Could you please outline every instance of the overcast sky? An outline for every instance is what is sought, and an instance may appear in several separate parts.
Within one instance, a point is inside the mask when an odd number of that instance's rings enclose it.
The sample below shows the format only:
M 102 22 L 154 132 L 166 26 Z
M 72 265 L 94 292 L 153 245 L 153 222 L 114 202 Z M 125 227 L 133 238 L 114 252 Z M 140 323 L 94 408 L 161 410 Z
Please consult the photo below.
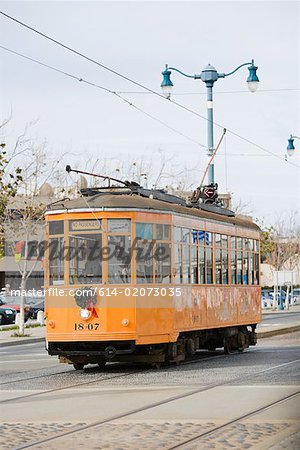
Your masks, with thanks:
M 161 73 L 166 63 L 191 74 L 198 73 L 210 62 L 220 72 L 229 72 L 242 63 L 255 60 L 260 81 L 259 90 L 253 94 L 248 91 L 246 85 L 248 70 L 243 68 L 233 75 L 217 81 L 214 88 L 214 120 L 219 124 L 250 140 L 276 155 L 279 159 L 228 132 L 216 159 L 216 179 L 222 192 L 233 192 L 235 198 L 247 203 L 254 217 L 264 218 L 267 223 L 298 207 L 299 191 L 300 140 L 295 140 L 296 153 L 287 164 L 284 160 L 289 133 L 300 136 L 299 75 L 299 2 L 279 1 L 199 2 L 121 2 L 1 1 L 1 10 L 115 70 L 155 90 L 160 91 Z M 200 181 L 206 162 L 205 149 L 172 131 L 119 100 L 116 96 L 71 79 L 0 49 L 1 67 L 1 115 L 3 120 L 13 110 L 13 124 L 10 128 L 10 140 L 31 120 L 40 118 L 33 130 L 38 139 L 46 138 L 48 151 L 53 155 L 69 152 L 81 155 L 71 159 L 70 163 L 84 165 L 87 153 L 100 160 L 113 156 L 128 160 L 140 155 L 156 155 L 159 149 L 168 157 L 173 154 L 177 163 L 190 169 L 191 180 Z M 148 94 L 140 88 L 50 42 L 0 15 L 1 45 L 115 91 L 127 92 L 124 97 L 193 140 L 205 145 L 207 141 L 207 122 L 154 95 Z M 206 89 L 204 83 L 173 73 L 174 99 L 206 117 Z M 222 133 L 222 128 L 215 127 L 215 144 Z

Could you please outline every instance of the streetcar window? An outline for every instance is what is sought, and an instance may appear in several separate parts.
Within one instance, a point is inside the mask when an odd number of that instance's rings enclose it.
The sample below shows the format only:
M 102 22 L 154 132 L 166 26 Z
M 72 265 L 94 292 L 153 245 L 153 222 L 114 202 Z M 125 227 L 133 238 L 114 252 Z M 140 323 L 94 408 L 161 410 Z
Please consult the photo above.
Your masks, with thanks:
M 85 283 L 87 284 L 98 283 L 102 281 L 102 268 L 101 264 L 102 254 L 102 238 L 101 234 L 76 234 L 69 236 L 69 278 L 70 284 L 80 284 Z
M 108 237 L 108 282 L 113 284 L 131 283 L 131 238 L 128 236 L 117 236 L 113 235 Z
M 242 250 L 242 238 L 239 237 L 235 239 L 237 239 L 237 246 L 238 250 Z
M 237 253 L 237 284 L 242 284 L 242 253 L 243 252 L 239 251 Z
M 136 223 L 136 237 L 137 241 L 136 254 L 136 282 L 140 284 L 154 283 L 154 253 L 153 230 L 153 224 L 145 223 Z
M 177 244 L 175 245 L 174 246 L 174 280 L 176 284 L 178 284 L 182 283 L 182 246 Z
M 79 232 L 85 230 L 101 230 L 102 228 L 102 223 L 101 219 L 97 220 L 93 220 L 86 219 L 82 220 L 75 220 L 69 221 L 69 230 L 74 232 L 79 231 Z
M 137 284 L 142 284 L 153 283 L 153 263 L 154 259 L 153 256 L 154 246 L 153 242 L 144 240 L 138 240 L 136 248 L 136 280 Z
M 231 237 L 230 240 L 230 248 L 234 250 L 236 247 L 236 239 L 235 237 Z
M 186 228 L 182 228 L 182 242 L 186 243 L 190 243 L 190 230 Z
M 171 238 L 171 226 L 169 225 L 164 225 L 163 228 L 163 235 L 165 240 L 170 240 Z
M 171 245 L 166 243 L 157 243 L 156 246 L 154 255 L 155 267 L 155 283 L 171 283 Z
M 179 227 L 174 227 L 174 241 L 176 242 L 180 242 L 182 238 L 181 237 L 181 228 Z
M 200 230 L 192 230 L 192 242 L 193 244 L 210 245 L 211 243 L 211 233 Z
M 192 244 L 197 244 L 198 242 L 198 230 L 192 230 Z
M 156 224 L 156 239 L 159 240 L 170 240 L 170 225 L 164 224 Z
M 205 242 L 207 246 L 211 246 L 212 244 L 212 236 L 213 236 L 211 232 L 205 232 Z
M 212 284 L 213 282 L 213 274 L 212 255 L 212 249 L 210 248 L 206 248 L 205 252 L 206 254 L 206 284 Z
M 151 240 L 153 239 L 153 232 L 152 228 L 153 228 L 152 224 L 146 223 L 136 223 L 136 239 L 140 239 Z
M 236 273 L 236 268 L 237 270 L 236 263 L 236 254 L 235 249 L 232 249 L 230 253 L 231 257 L 231 284 L 237 284 Z M 230 238 L 233 239 L 235 238 Z
M 246 252 L 244 252 L 243 267 L 243 284 L 249 284 L 248 267 L 248 253 Z
M 131 223 L 130 219 L 108 219 L 108 232 L 111 233 L 130 233 L 131 229 Z
M 243 239 L 243 244 L 244 250 L 249 250 L 250 248 L 250 240 L 246 238 Z
M 202 245 L 205 245 L 208 240 L 208 233 L 204 231 L 199 230 L 198 233 L 198 243 Z
M 249 253 L 249 284 L 254 284 L 254 255 L 253 253 Z
M 221 242 L 221 235 L 219 234 L 215 234 L 215 244 L 218 246 L 220 246 Z
M 199 247 L 199 264 L 200 280 L 200 284 L 205 284 L 205 251 L 204 247 Z
M 228 256 L 227 249 L 222 248 L 222 283 L 224 284 L 228 284 Z
M 190 268 L 189 253 L 190 247 L 187 245 L 183 245 L 182 248 L 182 281 L 185 285 L 186 284 L 190 283 Z
M 222 272 L 221 255 L 221 249 L 216 248 L 218 249 L 215 250 L 216 268 L 216 284 L 222 284 Z
M 196 246 L 192 246 L 191 251 L 191 283 L 193 284 L 197 284 L 199 283 L 198 276 L 198 247 Z
M 57 238 L 49 239 L 49 281 L 50 285 L 60 285 L 64 284 L 64 238 L 62 237 Z
M 175 242 L 179 242 L 190 243 L 190 235 L 192 230 L 191 230 L 187 228 L 174 227 L 174 240 Z
M 163 240 L 164 238 L 163 228 L 163 224 L 157 224 L 155 225 L 156 231 L 156 239 L 159 240 Z
M 222 235 L 221 240 L 222 238 L 222 245 L 223 249 L 227 249 L 228 241 L 228 237 L 226 235 Z
M 254 240 L 254 251 L 257 252 L 258 252 L 258 241 L 256 240 Z
M 51 235 L 55 235 L 64 234 L 64 221 L 60 220 L 62 221 L 50 221 L 49 224 L 49 234 Z
M 254 284 L 257 285 L 259 284 L 259 254 L 254 254 Z

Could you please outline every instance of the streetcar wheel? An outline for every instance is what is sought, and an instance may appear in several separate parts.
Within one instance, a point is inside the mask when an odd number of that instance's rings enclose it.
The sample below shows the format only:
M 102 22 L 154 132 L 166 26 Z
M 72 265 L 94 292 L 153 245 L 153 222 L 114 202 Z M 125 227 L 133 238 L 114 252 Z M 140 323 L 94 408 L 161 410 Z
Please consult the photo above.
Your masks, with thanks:
M 224 353 L 227 355 L 234 353 L 235 353 L 235 349 L 231 346 L 230 347 L 230 343 L 225 337 L 223 343 L 224 349 Z
M 73 366 L 76 371 L 79 370 L 83 370 L 84 368 L 84 364 L 80 363 L 76 363 L 74 364 L 73 365 Z
M 5 322 L 3 315 L 0 315 L 0 325 L 3 325 Z
M 153 369 L 160 369 L 161 367 L 161 363 L 154 363 L 151 365 Z
M 195 342 L 193 339 L 188 339 L 186 343 L 186 350 L 188 355 L 191 356 L 195 355 L 196 351 Z

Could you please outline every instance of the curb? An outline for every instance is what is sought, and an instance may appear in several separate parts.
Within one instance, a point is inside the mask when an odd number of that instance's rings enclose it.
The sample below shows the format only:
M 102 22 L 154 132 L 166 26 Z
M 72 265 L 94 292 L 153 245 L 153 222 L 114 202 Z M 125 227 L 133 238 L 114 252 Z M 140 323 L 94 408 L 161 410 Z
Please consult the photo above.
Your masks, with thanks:
M 257 334 L 257 338 L 260 339 L 276 336 L 283 335 L 289 333 L 300 331 L 300 325 L 296 325 L 296 326 L 287 327 L 263 332 L 258 332 Z
M 43 338 L 31 338 L 24 340 L 13 341 L 5 342 L 0 343 L 0 348 L 4 347 L 20 345 L 28 344 L 45 341 L 45 337 L 41 337 Z

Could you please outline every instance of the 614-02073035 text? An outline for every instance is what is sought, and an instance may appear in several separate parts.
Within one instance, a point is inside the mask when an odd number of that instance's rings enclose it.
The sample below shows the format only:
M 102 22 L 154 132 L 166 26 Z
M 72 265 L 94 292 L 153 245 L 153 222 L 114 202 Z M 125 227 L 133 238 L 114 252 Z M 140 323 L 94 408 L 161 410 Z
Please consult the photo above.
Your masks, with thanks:
M 106 288 L 95 288 L 95 292 L 101 297 L 109 297 L 113 296 L 124 295 L 127 297 L 145 297 L 149 296 L 160 297 L 181 297 L 181 287 L 131 287 L 133 288 L 127 287 L 125 289 L 111 288 Z

